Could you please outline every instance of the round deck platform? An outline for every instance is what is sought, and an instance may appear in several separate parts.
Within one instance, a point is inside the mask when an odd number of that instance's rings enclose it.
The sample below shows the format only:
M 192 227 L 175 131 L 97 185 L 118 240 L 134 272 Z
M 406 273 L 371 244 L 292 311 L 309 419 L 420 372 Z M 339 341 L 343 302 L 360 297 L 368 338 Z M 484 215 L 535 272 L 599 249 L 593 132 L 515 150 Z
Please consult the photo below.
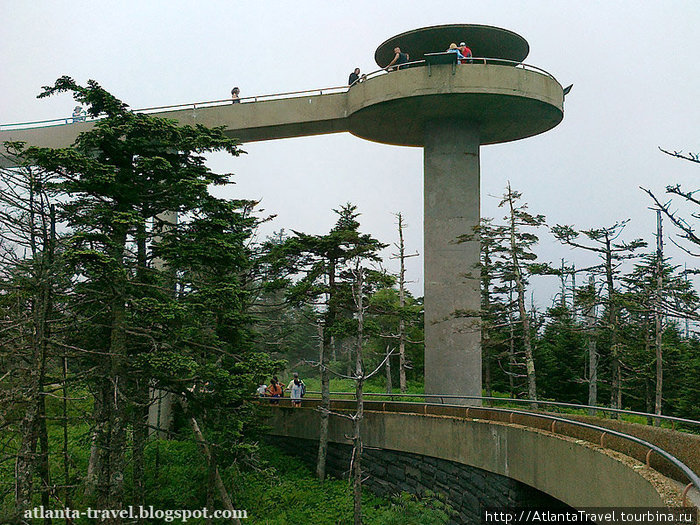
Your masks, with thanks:
M 427 121 L 459 119 L 478 125 L 481 144 L 493 144 L 521 139 L 542 133 L 556 126 L 563 118 L 563 91 L 561 85 L 551 76 L 535 71 L 509 66 L 486 64 L 464 64 L 455 66 L 448 65 L 417 67 L 396 71 L 370 79 L 351 88 L 348 94 L 349 131 L 358 137 L 387 144 L 410 146 L 423 146 L 425 125 Z
M 380 67 L 384 67 L 390 63 L 394 56 L 394 48 L 398 47 L 404 52 L 409 53 L 411 61 L 422 60 L 425 53 L 443 52 L 453 43 L 465 42 L 468 47 L 472 50 L 473 56 L 496 59 L 498 58 L 510 61 L 521 62 L 526 58 L 529 52 L 529 45 L 523 37 L 511 31 L 491 26 L 472 24 L 451 24 L 426 27 L 405 32 L 388 39 L 379 46 L 375 53 L 375 60 Z

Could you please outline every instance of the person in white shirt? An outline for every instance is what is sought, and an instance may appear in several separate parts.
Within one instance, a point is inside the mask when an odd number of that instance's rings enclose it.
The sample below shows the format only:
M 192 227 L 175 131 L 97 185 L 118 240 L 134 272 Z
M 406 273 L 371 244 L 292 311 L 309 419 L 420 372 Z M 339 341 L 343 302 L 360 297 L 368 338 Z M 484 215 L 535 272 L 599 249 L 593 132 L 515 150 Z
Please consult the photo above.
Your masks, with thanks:
M 302 399 L 305 393 L 305 386 L 303 382 L 299 377 L 298 373 L 293 373 L 293 378 L 287 386 L 287 388 L 290 392 L 290 396 L 293 407 L 300 407 Z

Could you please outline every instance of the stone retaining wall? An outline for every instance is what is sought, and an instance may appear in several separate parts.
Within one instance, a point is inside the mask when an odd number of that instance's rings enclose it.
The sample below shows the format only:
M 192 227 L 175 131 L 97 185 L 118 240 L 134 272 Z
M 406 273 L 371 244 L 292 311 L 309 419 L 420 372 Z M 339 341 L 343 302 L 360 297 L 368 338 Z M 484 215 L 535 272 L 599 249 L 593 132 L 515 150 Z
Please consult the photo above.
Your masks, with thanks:
M 450 524 L 481 524 L 481 508 L 486 507 L 526 507 L 567 508 L 565 504 L 540 491 L 512 479 L 477 468 L 441 459 L 409 453 L 382 449 L 364 449 L 363 468 L 366 478 L 364 486 L 378 496 L 388 496 L 402 492 L 424 495 L 428 491 L 445 495 L 448 504 L 457 512 Z M 313 440 L 275 436 L 269 436 L 268 441 L 288 453 L 301 459 L 315 470 L 318 442 Z M 330 442 L 328 451 L 327 472 L 334 477 L 347 479 L 352 446 Z

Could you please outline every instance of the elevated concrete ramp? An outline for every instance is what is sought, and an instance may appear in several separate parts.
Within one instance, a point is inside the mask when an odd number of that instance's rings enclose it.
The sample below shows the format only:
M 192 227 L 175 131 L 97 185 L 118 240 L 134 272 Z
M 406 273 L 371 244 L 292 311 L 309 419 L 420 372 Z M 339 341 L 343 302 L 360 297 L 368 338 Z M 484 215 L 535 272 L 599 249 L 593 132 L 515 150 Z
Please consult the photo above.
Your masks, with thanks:
M 229 137 L 237 138 L 244 142 L 250 142 L 334 133 L 348 131 L 347 98 L 345 92 L 231 104 L 219 104 L 206 107 L 200 107 L 159 111 L 150 113 L 156 116 L 173 120 L 182 125 L 194 125 L 199 124 L 209 127 L 224 126 Z M 14 129 L 0 130 L 0 143 L 7 141 L 22 141 L 33 146 L 56 148 L 68 147 L 73 144 L 80 133 L 90 130 L 96 121 Z M 16 163 L 6 159 L 0 159 L 0 167 L 10 167 Z
M 506 142 L 542 133 L 557 125 L 563 119 L 563 97 L 561 85 L 551 76 L 534 70 L 491 64 L 464 64 L 453 69 L 450 65 L 419 67 L 387 73 L 381 73 L 344 91 L 257 101 L 151 112 L 160 117 L 172 119 L 184 125 L 202 124 L 208 127 L 224 126 L 228 136 L 249 142 L 344 132 L 349 131 L 362 138 L 383 143 L 411 146 L 423 146 L 426 122 L 452 117 L 478 124 L 482 144 Z M 7 141 L 23 141 L 30 145 L 55 148 L 69 147 L 81 132 L 91 129 L 95 122 L 76 123 L 14 129 L 0 129 L 0 143 Z M 0 166 L 9 167 L 15 163 L 0 158 Z
M 653 507 L 678 506 L 680 502 L 678 488 L 671 481 L 629 457 L 580 440 L 514 424 L 446 416 L 367 411 L 363 425 L 363 440 L 366 446 L 430 456 L 460 463 L 512 478 L 544 492 L 574 508 L 597 507 Z M 272 408 L 269 421 L 272 435 L 318 440 L 318 412 L 311 408 L 294 409 L 283 407 Z M 344 418 L 332 417 L 330 427 L 330 442 L 350 443 L 346 436 L 351 435 L 351 422 Z
M 226 134 L 243 142 L 249 142 L 334 133 L 347 131 L 347 93 L 341 92 L 283 99 L 200 108 L 189 110 L 170 111 L 156 114 L 157 116 L 176 120 L 182 124 L 200 124 L 208 127 L 225 126 Z

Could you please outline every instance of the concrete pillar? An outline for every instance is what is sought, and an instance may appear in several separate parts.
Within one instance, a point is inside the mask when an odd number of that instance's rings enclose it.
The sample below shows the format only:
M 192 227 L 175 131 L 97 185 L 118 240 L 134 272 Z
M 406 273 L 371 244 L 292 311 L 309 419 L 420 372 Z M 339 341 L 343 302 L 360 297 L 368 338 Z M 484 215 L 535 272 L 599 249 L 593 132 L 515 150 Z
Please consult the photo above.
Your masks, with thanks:
M 155 435 L 158 439 L 168 439 L 169 436 L 168 431 L 172 429 L 174 403 L 176 402 L 175 394 L 149 386 L 149 407 L 148 414 L 149 436 Z M 177 225 L 178 221 L 178 215 L 176 211 L 167 211 L 158 215 L 158 218 L 164 222 L 163 232 L 171 229 L 170 224 Z M 165 262 L 159 258 L 154 258 L 152 263 L 154 268 L 160 270 L 164 270 L 166 266 Z M 156 235 L 153 242 L 159 242 L 160 236 Z
M 481 345 L 478 312 L 480 308 L 479 268 L 479 241 L 457 242 L 459 236 L 474 233 L 473 229 L 480 221 L 479 130 L 477 125 L 463 120 L 443 119 L 426 123 L 424 153 L 424 261 L 425 329 L 425 393 L 433 394 L 481 395 Z

